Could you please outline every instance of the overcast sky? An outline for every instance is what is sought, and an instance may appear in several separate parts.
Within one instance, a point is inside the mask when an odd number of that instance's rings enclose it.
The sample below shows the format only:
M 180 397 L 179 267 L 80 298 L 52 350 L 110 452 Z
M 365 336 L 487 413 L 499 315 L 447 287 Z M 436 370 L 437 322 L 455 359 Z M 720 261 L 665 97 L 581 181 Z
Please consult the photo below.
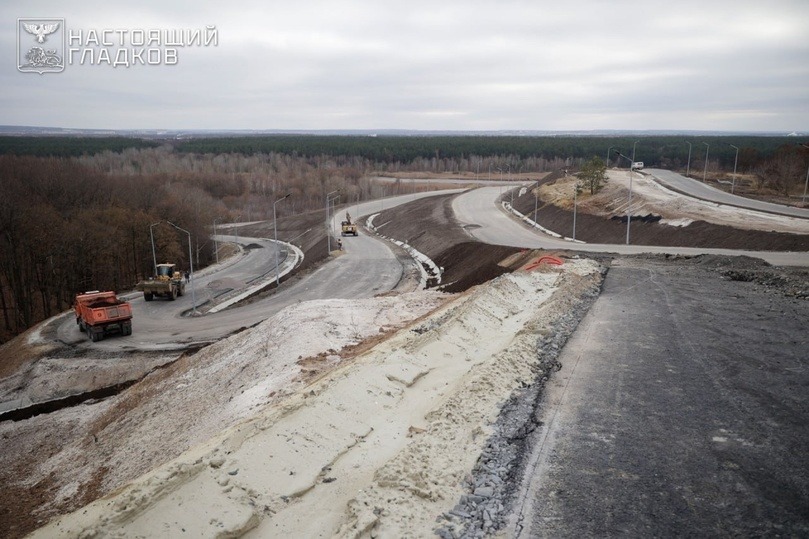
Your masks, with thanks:
M 130 2 L 108 1 L 35 1 L 2 3 L 0 42 L 1 125 L 16 125 L 124 129 L 309 129 L 542 130 L 651 129 L 809 132 L 809 0 L 677 0 L 429 1 L 239 1 L 223 2 L 139 0 Z M 78 57 L 60 73 L 22 73 L 17 70 L 17 18 L 65 18 L 68 30 L 80 30 L 217 28 L 219 45 L 180 48 L 176 65 L 122 67 L 78 65 Z M 20 48 L 36 45 L 32 34 L 22 36 Z

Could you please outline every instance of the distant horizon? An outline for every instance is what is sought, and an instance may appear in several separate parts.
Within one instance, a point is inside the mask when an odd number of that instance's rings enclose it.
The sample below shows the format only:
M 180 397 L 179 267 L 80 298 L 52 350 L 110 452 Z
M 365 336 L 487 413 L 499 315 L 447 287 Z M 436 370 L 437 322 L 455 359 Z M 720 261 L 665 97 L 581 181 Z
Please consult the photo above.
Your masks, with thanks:
M 202 128 L 194 129 L 172 128 L 121 128 L 84 128 L 49 126 L 13 125 L 0 125 L 0 135 L 38 136 L 57 135 L 106 134 L 117 135 L 124 134 L 173 135 L 171 136 L 202 134 L 207 135 L 276 135 L 290 134 L 380 136 L 414 135 L 435 136 L 447 135 L 466 136 L 548 136 L 556 135 L 581 136 L 645 135 L 664 136 L 688 135 L 699 136 L 762 136 L 785 137 L 809 137 L 809 130 L 796 130 L 786 133 L 782 131 L 746 130 L 657 129 L 560 129 L 556 130 L 542 129 L 494 129 L 490 130 L 438 129 L 361 128 L 353 129 L 294 129 L 272 128 L 261 129 L 239 128 Z

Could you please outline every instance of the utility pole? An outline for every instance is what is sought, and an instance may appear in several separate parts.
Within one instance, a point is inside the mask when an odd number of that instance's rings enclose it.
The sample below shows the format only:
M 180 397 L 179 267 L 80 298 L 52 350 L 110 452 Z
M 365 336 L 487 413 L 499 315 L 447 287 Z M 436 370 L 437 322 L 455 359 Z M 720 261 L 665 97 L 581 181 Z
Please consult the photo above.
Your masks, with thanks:
M 730 145 L 732 148 L 736 149 L 736 153 L 734 163 L 734 170 L 732 180 L 731 194 L 735 193 L 734 192 L 735 186 L 736 174 L 738 158 L 739 148 L 731 144 Z
M 704 170 L 703 179 L 703 183 L 707 182 L 706 181 L 708 162 L 709 149 L 710 145 L 707 143 L 703 142 L 706 146 L 706 152 Z
M 197 314 L 196 306 L 195 291 L 195 282 L 194 275 L 192 254 L 191 243 L 191 236 L 190 232 L 180 227 L 169 221 L 165 221 L 169 224 L 178 230 L 185 232 L 188 236 L 189 261 L 190 269 L 190 277 L 192 292 L 192 310 L 195 315 Z
M 690 176 L 689 175 L 690 169 L 690 161 L 691 157 L 692 145 L 690 142 L 686 141 L 686 145 L 687 143 L 689 147 L 687 165 L 686 177 Z
M 630 162 L 629 169 L 629 194 L 627 210 L 627 223 L 626 244 L 629 245 L 630 237 L 631 212 L 632 190 L 632 178 L 633 180 L 632 172 L 634 163 L 635 153 L 635 147 L 633 143 L 633 154 L 631 160 L 629 157 L 625 156 L 616 150 L 616 154 Z
M 273 217 L 274 235 L 276 267 L 276 287 L 277 289 L 280 285 L 279 254 L 280 249 L 279 248 L 277 236 L 276 211 L 276 207 L 277 203 L 282 201 L 291 196 L 291 194 L 288 194 L 283 197 L 277 200 L 273 204 Z
M 576 238 L 576 231 L 577 209 L 577 201 L 578 181 L 578 177 L 574 175 L 575 180 L 574 183 L 574 201 L 573 224 L 573 231 L 572 238 L 575 242 Z M 567 177 L 567 169 L 565 169 L 565 177 Z
M 329 210 L 330 207 L 329 202 L 330 197 L 334 194 L 339 192 L 339 189 L 333 191 L 326 194 L 326 202 L 325 206 L 326 214 L 326 220 L 327 242 L 327 246 L 328 252 L 326 254 L 330 256 L 331 250 L 330 245 L 331 231 L 331 227 L 329 215 L 330 211 Z
M 150 225 L 150 232 L 151 244 L 153 256 L 153 276 L 157 276 L 156 254 L 153 233 L 153 227 L 161 223 L 160 221 Z

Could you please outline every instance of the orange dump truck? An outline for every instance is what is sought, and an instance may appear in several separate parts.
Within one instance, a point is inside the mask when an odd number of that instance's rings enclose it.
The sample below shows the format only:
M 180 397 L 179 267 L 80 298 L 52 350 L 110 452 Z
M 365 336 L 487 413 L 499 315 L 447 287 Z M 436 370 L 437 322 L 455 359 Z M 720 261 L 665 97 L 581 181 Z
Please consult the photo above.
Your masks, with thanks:
M 132 331 L 131 321 L 132 317 L 131 307 L 129 303 L 118 298 L 115 293 L 110 291 L 104 292 L 93 291 L 82 294 L 78 294 L 75 299 L 74 308 L 77 323 L 82 331 L 87 333 L 90 339 L 94 342 L 103 339 L 106 333 L 120 333 L 124 335 L 131 335 Z

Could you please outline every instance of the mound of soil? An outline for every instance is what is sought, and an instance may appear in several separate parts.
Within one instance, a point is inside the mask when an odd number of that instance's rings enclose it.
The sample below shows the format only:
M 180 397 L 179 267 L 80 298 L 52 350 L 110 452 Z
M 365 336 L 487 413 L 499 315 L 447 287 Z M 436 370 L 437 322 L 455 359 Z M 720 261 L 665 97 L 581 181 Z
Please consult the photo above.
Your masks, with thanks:
M 467 234 L 455 217 L 451 207 L 455 194 L 431 197 L 401 205 L 385 211 L 376 222 L 386 222 L 384 233 L 407 243 L 434 260 L 444 251 L 460 243 L 472 241 L 472 237 Z
M 280 218 L 276 220 L 277 236 L 280 241 L 290 242 L 300 248 L 304 253 L 304 260 L 300 267 L 296 268 L 296 272 L 303 271 L 327 258 L 328 251 L 325 222 L 325 210 L 319 210 Z M 275 233 L 272 220 L 242 227 L 238 231 L 242 236 L 273 238 Z
M 520 263 L 503 264 L 504 260 L 520 250 L 512 247 L 490 245 L 474 241 L 467 241 L 453 246 L 441 252 L 434 260 L 438 266 L 444 268 L 442 285 L 438 289 L 447 292 L 461 292 L 471 287 L 485 282 L 505 273 L 512 271 L 521 265 Z
M 505 259 L 524 250 L 515 247 L 497 246 L 481 243 L 470 236 L 455 218 L 451 206 L 454 195 L 446 195 L 427 198 L 386 210 L 380 221 L 387 221 L 385 233 L 407 243 L 433 260 L 439 267 L 443 268 L 442 283 L 438 289 L 448 292 L 460 292 L 505 273 L 512 271 L 521 265 L 525 261 L 519 258 L 506 264 L 502 263 Z

